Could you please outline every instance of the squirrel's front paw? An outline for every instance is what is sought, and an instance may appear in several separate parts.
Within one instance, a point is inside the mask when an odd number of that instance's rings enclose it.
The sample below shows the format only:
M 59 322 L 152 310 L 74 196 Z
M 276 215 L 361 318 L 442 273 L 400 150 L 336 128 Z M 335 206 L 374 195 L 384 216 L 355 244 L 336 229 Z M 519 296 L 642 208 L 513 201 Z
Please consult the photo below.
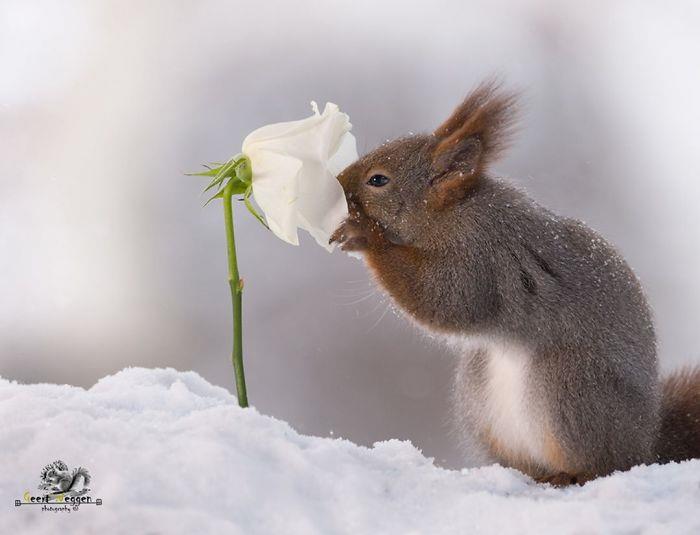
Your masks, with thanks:
M 349 217 L 337 228 L 331 236 L 329 242 L 331 244 L 336 243 L 340 246 L 341 250 L 348 252 L 353 251 L 362 251 L 366 249 L 368 245 L 368 240 L 363 234 L 359 225 L 355 218 Z

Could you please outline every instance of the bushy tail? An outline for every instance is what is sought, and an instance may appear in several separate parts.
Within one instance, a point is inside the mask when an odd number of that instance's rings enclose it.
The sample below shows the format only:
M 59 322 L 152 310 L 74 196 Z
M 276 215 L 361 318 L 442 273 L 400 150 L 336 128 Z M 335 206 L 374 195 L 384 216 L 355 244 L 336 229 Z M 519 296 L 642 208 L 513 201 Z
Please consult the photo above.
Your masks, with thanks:
M 671 375 L 664 380 L 662 386 L 661 417 L 661 425 L 657 451 L 659 462 L 680 461 L 695 458 L 700 458 L 700 367 L 683 369 Z

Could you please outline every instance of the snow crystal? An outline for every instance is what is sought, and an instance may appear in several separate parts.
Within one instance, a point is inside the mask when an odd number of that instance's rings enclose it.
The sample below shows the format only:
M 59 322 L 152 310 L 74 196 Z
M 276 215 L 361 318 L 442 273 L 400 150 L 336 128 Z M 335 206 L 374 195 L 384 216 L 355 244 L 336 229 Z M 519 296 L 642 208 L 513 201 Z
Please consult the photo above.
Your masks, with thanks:
M 585 485 L 561 490 L 537 484 L 519 472 L 496 465 L 459 471 L 440 469 L 408 442 L 389 440 L 366 449 L 343 439 L 302 436 L 284 422 L 236 406 L 234 397 L 222 388 L 212 386 L 195 373 L 163 369 L 130 368 L 101 380 L 89 390 L 65 385 L 39 384 L 23 385 L 0 378 L 2 469 L 3 533 L 150 533 L 283 534 L 598 533 L 700 533 L 700 460 L 662 466 L 639 467 Z M 27 491 L 37 495 L 41 467 L 57 459 L 91 471 L 90 494 L 104 503 L 65 513 L 41 512 L 41 506 L 13 506 Z
M 356 251 L 346 251 L 346 254 L 350 257 L 356 260 L 363 261 L 364 261 L 364 256 L 362 252 Z

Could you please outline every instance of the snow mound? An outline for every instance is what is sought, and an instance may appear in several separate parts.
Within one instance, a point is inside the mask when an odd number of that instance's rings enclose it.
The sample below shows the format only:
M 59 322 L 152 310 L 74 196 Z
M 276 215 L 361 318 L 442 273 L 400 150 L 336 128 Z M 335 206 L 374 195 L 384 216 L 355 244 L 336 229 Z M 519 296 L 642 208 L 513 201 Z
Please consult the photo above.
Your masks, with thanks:
M 195 373 L 163 369 L 130 368 L 104 378 L 88 390 L 65 385 L 41 384 L 22 385 L 0 378 L 0 419 L 2 533 L 154 533 L 277 534 L 596 533 L 700 533 L 700 461 L 640 467 L 577 487 L 561 490 L 539 485 L 520 473 L 496 465 L 459 471 L 440 469 L 408 442 L 389 440 L 365 449 L 346 440 L 301 436 L 286 423 L 236 406 L 234 397 L 222 388 L 212 386 Z M 41 512 L 41 505 L 13 505 L 27 491 L 36 496 L 42 467 L 58 458 L 66 462 L 71 470 L 79 465 L 91 471 L 90 496 L 103 499 L 103 506 L 81 506 L 78 512 Z

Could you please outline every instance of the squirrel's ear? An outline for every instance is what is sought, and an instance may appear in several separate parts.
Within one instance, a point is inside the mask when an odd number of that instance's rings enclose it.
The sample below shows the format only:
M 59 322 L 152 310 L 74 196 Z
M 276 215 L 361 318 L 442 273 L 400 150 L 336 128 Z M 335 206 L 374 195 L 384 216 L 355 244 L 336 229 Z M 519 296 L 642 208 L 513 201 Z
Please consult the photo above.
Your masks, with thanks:
M 463 198 L 488 165 L 501 154 L 508 144 L 516 118 L 516 94 L 501 92 L 498 82 L 490 81 L 481 84 L 472 92 L 444 123 L 435 130 L 436 144 L 432 151 L 432 175 L 429 202 L 434 208 L 441 209 Z

